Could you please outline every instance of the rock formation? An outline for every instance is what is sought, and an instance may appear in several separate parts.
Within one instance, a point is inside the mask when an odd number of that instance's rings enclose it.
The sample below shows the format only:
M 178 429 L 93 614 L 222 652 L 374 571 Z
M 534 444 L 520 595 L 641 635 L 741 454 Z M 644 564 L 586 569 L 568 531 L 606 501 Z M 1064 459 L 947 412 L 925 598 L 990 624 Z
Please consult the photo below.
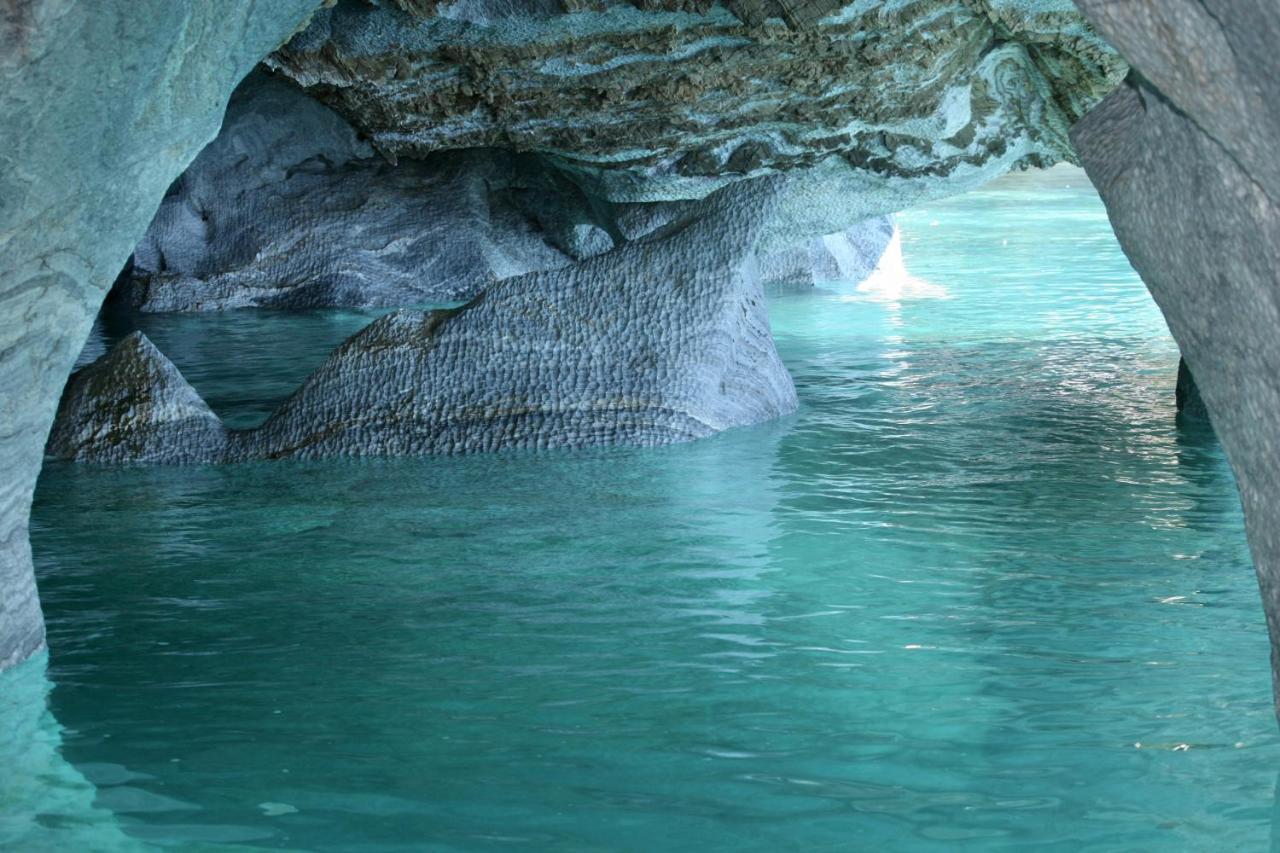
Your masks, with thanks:
M 1208 411 L 1186 360 L 1182 358 L 1179 362 L 1175 392 L 1175 404 L 1179 416 L 1195 422 L 1209 423 Z
M 1230 3 L 1207 3 L 1202 0 L 1079 0 L 1080 7 L 1134 65 L 1135 74 L 1076 127 L 1073 137 L 1087 171 L 1103 198 L 1120 242 L 1160 306 L 1194 376 L 1218 436 L 1236 474 L 1272 639 L 1273 667 L 1280 678 L 1280 416 L 1280 224 L 1280 161 L 1272 151 L 1280 130 L 1280 20 L 1270 0 L 1234 0 Z
M 498 283 L 462 307 L 429 312 L 405 310 L 385 316 L 348 340 L 259 429 L 228 433 L 167 360 L 137 332 L 71 379 L 47 450 L 51 455 L 95 462 L 198 462 L 370 455 L 407 455 L 618 444 L 655 445 L 687 440 L 789 414 L 796 406 L 794 387 L 774 348 L 753 258 L 755 239 L 784 180 L 767 178 L 728 187 L 705 200 L 694 222 L 665 239 L 636 242 L 562 270 L 536 273 Z
M 618 202 L 699 197 L 734 180 L 826 162 L 876 178 L 879 191 L 891 194 L 895 180 L 926 179 L 938 186 L 963 167 L 1047 163 L 1069 156 L 1068 127 L 1124 74 L 1115 54 L 1085 26 L 1069 0 L 898 0 L 882 3 L 815 0 L 797 17 L 796 5 L 740 0 L 725 7 L 709 2 L 631 3 L 609 0 L 589 4 L 499 0 L 457 3 L 341 1 L 267 61 L 349 119 L 387 157 L 421 156 L 444 148 L 495 147 L 543 152 L 557 159 L 596 195 Z
M 191 311 L 254 307 L 391 307 L 465 301 L 497 281 L 534 271 L 562 268 L 696 215 L 697 201 L 618 204 L 592 198 L 540 156 L 492 149 L 441 152 L 391 165 L 369 147 L 344 120 L 288 83 L 257 71 L 235 91 L 219 135 L 172 186 L 116 287 L 117 297 L 141 311 Z M 893 225 L 879 216 L 827 236 L 797 235 L 800 241 L 761 257 L 762 283 L 794 287 L 837 278 L 860 279 L 873 269 Z M 849 225 L 866 211 L 859 195 L 843 194 L 826 198 L 830 227 Z
M 862 282 L 876 269 L 896 234 L 896 226 L 892 217 L 878 217 L 836 233 L 811 238 L 794 246 L 758 255 L 759 276 L 767 292 L 774 293 L 807 288 L 828 281 Z
M 72 374 L 65 389 L 47 447 L 49 454 L 72 460 L 106 462 L 180 462 L 213 461 L 223 456 L 228 434 L 218 418 L 175 368 L 141 332 L 135 332 L 116 345 L 110 352 L 92 364 Z
M 365 144 L 343 119 L 287 83 L 260 72 L 250 76 L 232 98 L 222 130 L 169 191 L 118 287 L 125 301 L 143 311 L 219 310 L 246 307 L 390 307 L 468 299 L 492 282 L 531 271 L 565 266 L 578 257 L 612 248 L 611 236 L 597 224 L 582 191 L 549 173 L 536 156 L 489 150 L 441 153 L 392 166 Z M 528 210 L 538 198 L 548 210 Z
M 27 530 L 32 495 L 59 395 L 105 294 L 146 227 L 167 187 L 216 133 L 229 93 L 263 56 L 287 38 L 320 5 L 318 0 L 274 0 L 269 5 L 246 0 L 176 5 L 165 0 L 23 0 L 0 14 L 0 315 L 0 467 L 6 474 L 0 484 L 0 668 L 26 657 L 43 644 L 43 625 L 37 600 Z
M 1067 128 L 1123 74 L 1124 65 L 1082 22 L 1067 0 L 951 0 L 786 4 L 762 1 L 578 4 L 340 0 L 268 62 L 339 113 L 392 165 L 448 149 L 486 147 L 533 155 L 554 166 L 590 198 L 615 203 L 696 200 L 748 178 L 762 177 L 770 202 L 744 239 L 764 256 L 935 196 L 975 186 L 1011 168 L 1068 157 Z M 23 0 L 0 16 L 0 246 L 0 302 L 9 321 L 0 329 L 0 467 L 10 473 L 0 494 L 0 666 L 25 657 L 43 641 L 25 528 L 31 497 L 59 393 L 104 294 L 137 244 L 171 183 L 211 138 L 233 86 L 312 15 L 321 0 L 176 4 L 158 0 Z M 715 266 L 661 267 L 689 255 L 660 258 L 699 222 L 681 214 L 643 239 L 590 259 L 606 243 L 590 223 L 543 209 L 543 237 L 578 266 L 507 279 L 470 310 L 445 319 L 396 318 L 379 329 L 413 368 L 386 353 L 349 346 L 262 430 L 260 441 L 293 440 L 296 431 L 368 403 L 381 413 L 394 410 L 383 396 L 364 399 L 343 371 L 376 370 L 384 376 L 436 377 L 438 356 L 480 372 L 478 341 L 478 321 L 534 335 L 558 369 L 586 371 L 553 378 L 500 361 L 502 380 L 539 390 L 533 399 L 591 407 L 591 391 L 609 389 L 651 412 L 667 431 L 713 429 L 787 410 L 790 386 L 775 374 L 750 279 L 725 265 L 752 266 L 751 255 L 715 252 Z M 203 276 L 207 258 L 238 259 L 236 252 L 307 253 L 315 242 L 262 243 L 232 220 L 211 240 L 201 204 L 208 185 L 178 186 L 154 240 L 141 248 L 139 262 L 153 273 Z M 364 142 L 329 137 L 331 158 L 298 162 L 298 180 L 344 172 Z M 484 436 L 515 435 L 498 419 L 483 420 L 493 401 L 478 386 L 443 403 L 477 404 Z M 569 434 L 598 427 L 566 412 L 542 413 Z M 368 243 L 375 268 L 397 271 L 387 247 Z M 605 353 L 556 351 L 556 332 Z M 280 234 L 302 234 L 308 213 L 293 208 Z M 650 427 L 618 414 L 612 428 L 638 436 Z M 350 287 L 352 279 L 329 279 L 300 294 Z M 640 282 L 654 287 L 646 313 L 638 313 Z M 574 331 L 556 322 L 569 309 L 585 328 Z M 634 386 L 611 374 L 627 357 Z M 260 141 L 278 152 L 291 145 L 266 133 Z M 520 432 L 533 445 L 557 431 Z M 334 196 L 357 201 L 362 195 L 349 185 Z M 599 312 L 618 326 L 591 326 Z M 124 422 L 165 426 L 126 413 Z M 715 400 L 720 380 L 731 400 Z M 623 286 L 611 295 L 604 274 Z

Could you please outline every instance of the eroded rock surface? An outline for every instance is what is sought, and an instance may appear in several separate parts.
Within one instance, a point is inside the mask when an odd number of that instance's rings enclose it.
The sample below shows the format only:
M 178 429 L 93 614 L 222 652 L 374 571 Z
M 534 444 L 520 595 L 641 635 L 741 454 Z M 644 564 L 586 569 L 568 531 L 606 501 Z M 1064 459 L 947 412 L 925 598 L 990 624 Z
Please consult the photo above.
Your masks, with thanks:
M 178 370 L 141 332 L 134 332 L 116 345 L 109 353 L 72 375 L 66 386 L 46 451 L 60 458 L 89 462 L 136 462 L 181 463 L 216 461 L 225 454 L 227 432 L 222 423 Z
M 615 203 L 703 199 L 718 189 L 760 175 L 770 188 L 770 210 L 746 239 L 765 255 L 936 196 L 976 186 L 1015 166 L 1047 163 L 1067 155 L 1066 128 L 1124 72 L 1120 61 L 1062 0 L 857 0 L 845 6 L 758 0 L 602 3 L 398 0 L 381 4 L 341 0 L 270 62 L 344 117 L 393 165 L 448 149 L 486 147 L 536 155 L 553 164 L 591 199 Z M 18 320 L 0 326 L 0 466 L 10 474 L 0 491 L 0 666 L 21 659 L 43 642 L 26 530 L 31 495 L 60 390 L 104 294 L 140 238 L 170 183 L 214 134 L 231 88 L 311 15 L 321 0 L 176 4 L 159 0 L 27 0 L 0 18 L 0 249 L 0 315 Z M 651 414 L 670 404 L 667 431 L 712 429 L 786 409 L 790 384 L 771 370 L 770 347 L 755 350 L 763 320 L 744 281 L 693 262 L 691 245 L 663 261 L 659 256 L 685 232 L 708 235 L 705 222 L 679 217 L 641 241 L 598 254 L 617 234 L 540 204 L 519 208 L 539 221 L 545 241 L 578 266 L 533 274 L 538 287 L 517 299 L 518 277 L 494 286 L 503 299 L 483 302 L 440 326 L 452 353 L 487 354 L 466 332 L 490 303 L 516 309 L 492 323 L 533 322 L 547 336 L 559 311 L 583 313 L 588 271 L 613 275 L 633 307 L 642 280 L 693 319 L 661 334 L 602 291 L 590 297 L 628 322 L 597 343 L 614 358 L 557 355 L 559 368 L 584 370 L 582 388 L 615 388 L 604 374 L 626 356 L 640 385 L 615 389 Z M 222 289 L 216 275 L 245 268 L 243 251 L 266 258 L 320 251 L 304 239 L 305 203 L 283 212 L 283 228 L 262 243 L 234 220 L 206 219 L 209 186 L 195 182 L 163 215 L 159 239 L 139 254 L 146 270 L 207 288 L 205 295 L 174 291 L 175 303 L 232 300 L 279 285 L 265 278 Z M 298 162 L 297 183 L 368 161 L 361 143 L 310 124 L 330 153 Z M 477 440 L 537 444 L 553 432 L 512 431 L 509 413 L 485 426 Z M 338 293 L 364 284 L 350 278 L 314 276 L 300 294 Z M 365 269 L 399 271 L 394 248 L 368 243 Z M 548 387 L 586 412 L 591 405 L 567 374 Z M 644 398 L 663 371 L 677 370 L 670 394 Z M 650 428 L 618 415 L 612 428 L 638 437 Z M 375 367 L 375 356 L 352 349 L 350 370 Z M 298 410 L 298 435 L 328 404 Z M 332 403 L 357 418 L 360 398 L 335 396 Z M 677 365 L 647 348 L 660 344 L 688 357 Z M 531 374 L 501 374 L 533 389 L 548 379 Z M 265 132 L 259 143 L 287 152 L 293 143 Z M 334 198 L 370 198 L 335 180 Z M 545 422 L 577 425 L 586 423 L 550 413 Z M 712 400 L 718 375 L 729 399 Z M 278 208 L 244 203 L 258 217 Z M 462 397 L 484 412 L 489 397 Z M 733 263 L 754 264 L 735 244 Z M 403 345 L 407 357 L 436 349 Z M 753 384 L 729 394 L 742 376 Z M 294 427 L 272 433 L 292 441 Z
M 117 296 L 141 311 L 193 311 L 256 307 L 391 307 L 467 300 L 497 281 L 534 271 L 561 268 L 686 223 L 700 208 L 697 201 L 617 204 L 591 197 L 538 155 L 486 149 L 437 153 L 392 165 L 374 152 L 343 119 L 290 84 L 261 72 L 251 75 L 234 94 L 221 132 L 170 189 L 117 287 Z M 792 228 L 774 241 L 799 240 L 761 255 L 764 284 L 791 286 L 838 278 L 859 280 L 873 268 L 891 227 L 882 216 L 826 236 L 809 236 Z M 822 227 L 847 226 L 868 211 L 857 193 L 829 193 L 821 200 L 828 213 Z
M 1193 374 L 1216 431 L 1236 475 L 1272 638 L 1273 668 L 1280 676 L 1280 429 L 1280 167 L 1273 150 L 1280 131 L 1280 20 L 1271 0 L 1238 0 L 1226 5 L 1193 0 L 1080 0 L 1079 6 L 1134 64 L 1135 74 L 1078 125 L 1073 136 L 1084 165 L 1106 203 L 1117 237 L 1159 304 Z
M 879 264 L 897 232 L 894 218 L 886 216 L 865 221 L 843 231 L 812 238 L 794 246 L 758 255 L 759 274 L 766 291 L 771 293 L 808 288 L 820 283 L 834 281 L 861 282 L 870 276 Z
M 596 195 L 616 201 L 697 198 L 730 181 L 823 162 L 878 178 L 879 191 L 892 194 L 895 180 L 929 178 L 937 185 L 960 168 L 990 167 L 995 175 L 1015 165 L 1045 165 L 1069 156 L 1068 127 L 1123 77 L 1124 64 L 1085 24 L 1069 0 L 896 0 L 892 2 L 734 3 L 546 3 L 541 0 L 386 3 L 342 0 L 268 61 L 343 114 L 389 157 L 418 156 L 446 148 L 501 147 L 552 154 Z
M 435 313 L 401 312 L 382 319 L 343 345 L 261 429 L 261 452 L 271 456 L 322 456 L 355 453 L 404 454 L 617 444 L 655 445 L 692 439 L 788 414 L 796 405 L 794 387 L 774 348 L 752 255 L 757 219 L 733 215 L 746 193 L 734 187 L 717 215 L 708 215 L 678 235 L 659 242 L 633 244 L 565 270 L 534 274 L 500 283 L 464 308 Z
M 168 192 L 118 288 L 126 302 L 143 311 L 220 310 L 247 307 L 387 307 L 468 299 L 494 281 L 537 270 L 558 268 L 614 246 L 582 191 L 544 166 L 537 156 L 490 150 L 436 153 L 423 160 L 407 159 L 394 166 L 373 151 L 344 120 L 288 83 L 257 72 L 241 85 L 232 100 L 221 132 Z
M 55 428 L 50 453 L 109 461 L 233 461 L 266 458 L 428 454 L 615 444 L 652 445 L 688 440 L 786 415 L 796 406 L 794 387 L 774 348 L 756 269 L 754 246 L 782 182 L 768 179 L 732 186 L 705 201 L 697 220 L 665 239 L 635 242 L 562 270 L 536 273 L 500 282 L 461 308 L 427 312 L 404 309 L 382 318 L 348 340 L 258 429 L 224 435 L 207 420 L 212 415 L 192 402 L 190 389 L 140 336 L 133 336 L 75 377 Z

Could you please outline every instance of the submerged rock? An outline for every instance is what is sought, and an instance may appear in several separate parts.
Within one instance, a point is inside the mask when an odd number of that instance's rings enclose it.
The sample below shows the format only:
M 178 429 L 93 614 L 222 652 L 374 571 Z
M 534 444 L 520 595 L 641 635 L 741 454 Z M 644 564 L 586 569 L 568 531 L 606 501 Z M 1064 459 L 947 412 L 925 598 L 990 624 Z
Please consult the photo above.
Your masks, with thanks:
M 86 462 L 137 462 L 176 463 L 210 462 L 224 457 L 228 430 L 178 370 L 141 332 L 134 332 L 116 345 L 110 352 L 72 375 L 67 384 L 47 446 L 50 456 Z

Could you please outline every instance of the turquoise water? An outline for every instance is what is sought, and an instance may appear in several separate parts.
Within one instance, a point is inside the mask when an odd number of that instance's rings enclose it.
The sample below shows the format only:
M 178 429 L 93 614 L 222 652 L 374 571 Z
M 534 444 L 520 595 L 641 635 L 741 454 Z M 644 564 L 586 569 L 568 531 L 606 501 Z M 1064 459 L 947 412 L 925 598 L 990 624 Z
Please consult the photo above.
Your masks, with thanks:
M 0 788 L 0 847 L 78 849 L 211 843 L 321 851 L 480 850 L 1257 849 L 1269 846 L 1280 744 L 1270 703 L 1265 630 L 1230 474 L 1210 434 L 1176 421 L 1171 408 L 1177 355 L 1157 311 L 1116 247 L 1099 203 L 1076 171 L 1017 178 L 901 217 L 906 263 L 919 282 L 886 275 L 868 293 L 840 283 L 771 303 L 779 348 L 795 375 L 802 404 L 796 417 L 679 447 L 441 459 L 113 470 L 49 464 L 36 499 L 33 536 L 50 637 L 49 686 L 34 666 L 5 675 L 9 742 L 0 742 L 0 767 L 18 768 Z M 248 425 L 369 314 L 335 314 L 146 319 L 145 328 L 221 412 Z

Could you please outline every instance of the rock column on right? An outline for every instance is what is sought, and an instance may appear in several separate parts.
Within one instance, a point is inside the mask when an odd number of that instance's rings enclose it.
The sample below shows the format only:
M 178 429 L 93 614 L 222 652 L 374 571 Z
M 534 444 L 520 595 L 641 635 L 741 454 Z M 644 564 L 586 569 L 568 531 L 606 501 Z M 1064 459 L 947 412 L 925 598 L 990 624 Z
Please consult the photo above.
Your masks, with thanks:
M 1134 67 L 1129 79 L 1078 124 L 1071 135 L 1079 156 L 1107 206 L 1118 239 L 1164 313 L 1236 475 L 1272 642 L 1273 675 L 1280 675 L 1280 401 L 1280 160 L 1273 152 L 1280 130 L 1280 20 L 1272 0 L 1078 0 L 1078 6 Z

